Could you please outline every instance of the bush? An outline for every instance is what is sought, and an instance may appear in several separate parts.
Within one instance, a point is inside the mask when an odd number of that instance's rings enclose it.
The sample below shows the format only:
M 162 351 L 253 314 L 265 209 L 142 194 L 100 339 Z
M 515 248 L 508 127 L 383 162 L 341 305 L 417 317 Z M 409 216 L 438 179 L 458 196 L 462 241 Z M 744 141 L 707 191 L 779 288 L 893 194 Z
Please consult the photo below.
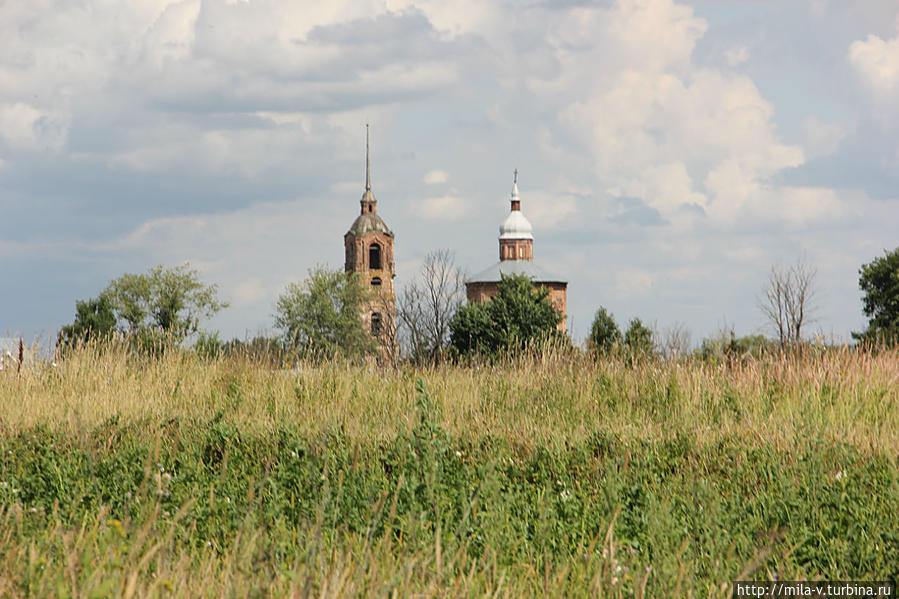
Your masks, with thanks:
M 594 318 L 588 343 L 588 348 L 600 354 L 607 354 L 615 350 L 621 342 L 622 337 L 621 332 L 611 313 L 607 311 L 605 307 L 600 307 Z

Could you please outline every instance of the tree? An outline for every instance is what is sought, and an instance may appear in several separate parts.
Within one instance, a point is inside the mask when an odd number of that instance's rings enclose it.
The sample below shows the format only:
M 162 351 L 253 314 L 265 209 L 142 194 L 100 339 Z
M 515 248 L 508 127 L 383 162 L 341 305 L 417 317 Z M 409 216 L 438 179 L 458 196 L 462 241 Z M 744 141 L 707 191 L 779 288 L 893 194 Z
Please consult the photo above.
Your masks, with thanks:
M 863 310 L 868 319 L 868 328 L 860 333 L 852 333 L 855 338 L 869 342 L 882 342 L 894 346 L 899 338 L 899 247 L 891 251 L 885 251 L 883 256 L 875 258 L 871 263 L 862 265 L 859 270 L 859 287 L 863 294 Z
M 674 324 L 663 329 L 657 337 L 659 339 L 658 348 L 661 354 L 665 359 L 674 360 L 689 354 L 691 347 L 691 336 L 690 332 L 684 323 L 676 322 Z
M 450 340 L 455 350 L 463 354 L 478 353 L 494 356 L 504 349 L 521 348 L 533 342 L 542 342 L 556 334 L 558 325 L 562 320 L 562 315 L 549 300 L 549 290 L 544 287 L 536 288 L 526 276 L 503 276 L 496 295 L 486 302 L 470 304 L 459 308 L 450 325 Z
M 628 328 L 624 334 L 623 343 L 625 351 L 631 360 L 652 357 L 654 354 L 654 347 L 653 334 L 652 330 L 645 326 L 640 319 L 635 317 L 630 322 Z
M 703 339 L 697 354 L 702 361 L 713 362 L 735 359 L 743 359 L 749 357 L 758 358 L 773 348 L 777 342 L 770 340 L 763 335 L 749 335 L 741 337 L 737 337 L 733 328 L 725 323 L 713 336 Z
M 590 336 L 588 340 L 588 345 L 597 352 L 601 354 L 608 354 L 621 343 L 621 332 L 611 313 L 607 311 L 605 307 L 600 307 L 596 313 L 592 324 Z
M 798 347 L 802 340 L 803 327 L 813 320 L 813 314 L 815 307 L 813 303 L 816 295 L 816 269 L 802 259 L 798 259 L 795 263 L 786 268 L 779 265 L 772 266 L 767 284 L 757 304 L 773 329 L 782 348 Z
M 108 339 L 115 330 L 117 321 L 109 296 L 102 293 L 99 297 L 87 300 L 80 300 L 76 302 L 76 315 L 73 324 L 62 327 L 58 335 L 58 347 L 68 347 L 80 344 L 94 339 L 103 340 Z
M 129 333 L 136 334 L 143 333 L 160 334 L 180 342 L 198 331 L 201 319 L 211 317 L 229 305 L 218 299 L 218 288 L 215 284 L 206 286 L 201 280 L 199 273 L 186 264 L 171 268 L 158 265 L 145 274 L 126 274 L 112 281 L 104 292 L 117 316 L 127 327 Z
M 338 357 L 358 358 L 375 350 L 375 342 L 372 336 L 366 331 L 362 321 L 360 307 L 368 298 L 358 274 L 318 267 L 309 271 L 309 276 L 302 284 L 290 283 L 276 302 L 275 326 L 283 332 L 285 344 L 312 356 L 325 358 Z
M 462 272 L 454 265 L 454 253 L 445 249 L 427 254 L 416 279 L 404 287 L 397 306 L 397 316 L 399 323 L 399 333 L 407 355 L 415 362 L 437 364 L 444 354 L 450 338 L 450 324 L 464 297 L 464 280 Z

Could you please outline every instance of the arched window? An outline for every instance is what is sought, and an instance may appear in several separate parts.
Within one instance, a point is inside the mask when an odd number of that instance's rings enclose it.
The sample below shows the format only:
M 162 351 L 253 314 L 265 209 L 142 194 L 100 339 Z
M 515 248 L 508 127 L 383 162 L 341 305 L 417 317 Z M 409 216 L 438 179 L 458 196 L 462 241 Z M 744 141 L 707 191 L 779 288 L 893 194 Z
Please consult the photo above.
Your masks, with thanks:
M 371 280 L 371 285 L 374 287 L 380 287 L 382 283 L 381 278 L 379 277 L 373 277 Z
M 371 334 L 375 336 L 380 335 L 382 328 L 382 317 L 380 313 L 374 312 L 371 317 Z
M 369 248 L 369 269 L 374 270 L 382 270 L 382 257 L 381 246 L 376 243 L 372 243 Z

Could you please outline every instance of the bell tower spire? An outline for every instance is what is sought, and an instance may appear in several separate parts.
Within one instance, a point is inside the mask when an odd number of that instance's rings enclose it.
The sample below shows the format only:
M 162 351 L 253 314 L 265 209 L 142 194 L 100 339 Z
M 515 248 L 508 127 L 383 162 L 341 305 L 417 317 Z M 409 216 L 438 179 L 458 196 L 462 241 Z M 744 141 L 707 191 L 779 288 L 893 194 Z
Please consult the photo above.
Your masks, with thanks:
M 360 202 L 361 208 L 361 214 L 376 214 L 376 200 L 371 190 L 370 163 L 369 127 L 366 122 L 366 167 L 365 190 Z
M 369 125 L 370 124 L 366 123 L 366 178 L 365 191 L 371 191 L 370 172 L 370 157 L 369 134 Z

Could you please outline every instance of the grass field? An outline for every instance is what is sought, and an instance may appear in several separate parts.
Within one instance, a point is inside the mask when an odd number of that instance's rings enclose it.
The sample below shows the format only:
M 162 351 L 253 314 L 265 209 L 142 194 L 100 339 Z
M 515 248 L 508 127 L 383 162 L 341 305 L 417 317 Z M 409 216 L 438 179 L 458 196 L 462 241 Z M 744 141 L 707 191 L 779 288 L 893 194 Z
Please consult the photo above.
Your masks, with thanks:
M 380 596 L 729 597 L 733 579 L 898 579 L 899 574 L 899 353 L 864 354 L 848 350 L 809 351 L 802 359 L 775 357 L 735 363 L 649 362 L 631 367 L 620 361 L 595 362 L 577 354 L 539 355 L 494 366 L 450 367 L 421 371 L 332 364 L 277 370 L 241 358 L 203 361 L 191 353 L 174 351 L 158 359 L 137 358 L 117 349 L 78 351 L 57 363 L 0 372 L 0 597 L 215 596 Z

